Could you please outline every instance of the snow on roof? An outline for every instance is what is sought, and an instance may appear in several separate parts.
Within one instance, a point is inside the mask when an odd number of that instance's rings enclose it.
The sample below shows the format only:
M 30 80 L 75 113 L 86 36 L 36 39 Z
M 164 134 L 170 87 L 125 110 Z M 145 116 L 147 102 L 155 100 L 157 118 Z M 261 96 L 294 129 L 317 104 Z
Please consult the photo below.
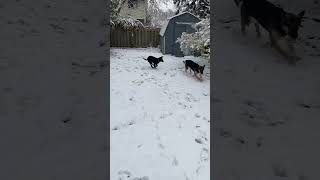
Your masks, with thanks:
M 184 13 L 180 13 L 169 18 L 167 19 L 170 20 L 178 16 L 185 14 L 189 14 L 197 18 L 197 19 L 199 18 L 194 15 L 188 12 L 182 12 Z
M 194 15 L 188 12 L 184 12 L 179 14 L 169 17 L 171 18 L 168 18 L 164 25 L 162 27 L 160 31 L 160 36 L 163 36 L 171 19 L 172 19 L 178 16 L 185 14 L 189 14 L 197 18 L 197 19 L 199 18 Z
M 169 23 L 169 20 L 167 20 L 162 27 L 160 31 L 160 35 L 163 36 L 166 30 Z

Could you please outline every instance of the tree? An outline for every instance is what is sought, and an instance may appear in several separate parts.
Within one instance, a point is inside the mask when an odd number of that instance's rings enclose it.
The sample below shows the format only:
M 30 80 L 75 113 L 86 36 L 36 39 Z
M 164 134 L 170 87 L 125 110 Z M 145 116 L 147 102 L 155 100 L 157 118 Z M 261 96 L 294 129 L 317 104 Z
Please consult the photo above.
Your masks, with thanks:
M 147 23 L 149 26 L 156 27 L 161 27 L 164 23 L 169 17 L 174 15 L 175 13 L 174 11 L 170 9 L 164 10 L 160 8 L 160 3 L 163 4 L 167 4 L 169 0 L 148 0 L 147 17 Z
M 111 13 L 110 15 L 111 21 L 115 20 L 118 16 L 122 7 L 122 6 L 125 2 L 125 0 L 111 0 L 110 4 L 111 8 L 110 6 Z
M 131 17 L 120 17 L 119 14 L 121 10 L 122 7 L 126 1 L 127 0 L 111 0 L 111 5 L 110 9 L 111 9 L 110 19 L 111 25 L 115 27 L 115 26 L 120 27 L 124 29 L 140 28 L 143 27 L 143 24 L 139 21 Z
M 202 19 L 203 18 L 208 18 L 210 15 L 210 0 L 173 0 L 174 3 L 177 8 L 176 14 L 178 14 L 184 12 L 189 12 L 197 16 Z

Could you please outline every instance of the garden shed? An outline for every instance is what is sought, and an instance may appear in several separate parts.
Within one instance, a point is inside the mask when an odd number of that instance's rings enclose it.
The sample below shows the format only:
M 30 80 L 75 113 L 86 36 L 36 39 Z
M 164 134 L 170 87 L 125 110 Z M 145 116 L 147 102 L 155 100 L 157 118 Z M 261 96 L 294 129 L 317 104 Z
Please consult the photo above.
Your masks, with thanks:
M 186 12 L 170 17 L 162 27 L 160 31 L 160 49 L 163 54 L 171 54 L 178 57 L 182 57 L 184 55 L 183 54 L 180 48 L 180 43 L 176 42 L 177 38 L 181 37 L 181 36 L 183 32 L 192 33 L 196 31 L 192 26 L 196 23 L 200 22 L 200 19 L 188 12 Z

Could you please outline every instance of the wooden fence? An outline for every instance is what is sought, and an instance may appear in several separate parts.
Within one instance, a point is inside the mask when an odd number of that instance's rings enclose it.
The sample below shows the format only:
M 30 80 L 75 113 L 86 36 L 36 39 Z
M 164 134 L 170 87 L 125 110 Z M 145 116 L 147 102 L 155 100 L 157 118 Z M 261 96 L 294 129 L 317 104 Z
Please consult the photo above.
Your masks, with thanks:
M 159 36 L 160 29 L 158 28 L 148 28 L 124 30 L 124 29 L 112 27 L 110 37 L 111 40 L 110 45 L 112 47 L 123 47 L 140 48 L 153 47 L 157 47 L 160 43 L 160 34 Z

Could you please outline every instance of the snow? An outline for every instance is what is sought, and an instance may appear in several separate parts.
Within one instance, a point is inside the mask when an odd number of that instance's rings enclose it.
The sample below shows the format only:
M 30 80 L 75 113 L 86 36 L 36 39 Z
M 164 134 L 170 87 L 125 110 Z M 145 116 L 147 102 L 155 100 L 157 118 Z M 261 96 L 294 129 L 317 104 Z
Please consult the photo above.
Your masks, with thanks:
M 111 92 L 110 96 L 111 110 L 111 120 L 110 124 L 111 132 L 111 180 L 116 180 L 120 177 L 126 179 L 143 178 L 153 180 L 183 180 L 187 179 L 192 180 L 208 180 L 210 174 L 209 170 L 210 120 L 210 66 L 207 61 L 199 58 L 191 57 L 179 58 L 168 55 L 163 55 L 164 62 L 160 62 L 156 70 L 151 68 L 148 62 L 143 59 L 151 55 L 157 57 L 163 56 L 158 49 L 151 48 L 141 49 L 115 49 L 111 49 L 110 80 Z M 193 73 L 185 73 L 183 60 L 191 59 L 200 64 L 205 64 L 204 80 L 200 81 L 194 77 Z M 130 177 L 124 177 L 129 174 Z
M 0 164 L 1 168 L 0 179 L 12 180 L 25 179 L 94 180 L 107 179 L 108 151 L 106 129 L 108 121 L 107 80 L 106 75 L 108 67 L 101 68 L 72 66 L 73 61 L 85 65 L 98 65 L 107 61 L 108 57 L 107 47 L 99 44 L 106 41 L 106 29 L 101 23 L 104 17 L 105 1 L 55 1 L 51 0 L 41 1 L 0 1 L 0 83 L 0 94 L 1 146 L 0 150 L 1 160 Z M 95 71 L 95 74 L 90 74 L 90 71 Z
M 214 179 L 238 179 L 255 180 L 292 179 L 296 180 L 309 179 L 319 179 L 318 157 L 320 150 L 318 142 L 319 138 L 320 72 L 320 48 L 320 24 L 306 19 L 300 32 L 300 39 L 297 43 L 297 50 L 302 59 L 296 66 L 290 66 L 286 61 L 267 45 L 268 39 L 265 31 L 261 39 L 256 38 L 254 25 L 250 26 L 247 36 L 243 37 L 240 31 L 239 12 L 233 1 L 215 0 L 214 39 L 213 49 L 214 53 L 214 78 L 210 80 L 214 82 L 213 91 L 213 128 L 210 133 L 214 135 L 212 165 L 214 169 Z M 299 13 L 303 8 L 307 8 L 307 16 L 315 17 L 320 14 L 313 10 L 311 1 L 288 1 L 282 1 L 282 7 L 290 7 L 290 12 Z
M 166 30 L 169 23 L 169 20 L 165 21 L 165 22 L 163 26 L 162 25 L 160 32 L 160 36 L 163 36 Z

